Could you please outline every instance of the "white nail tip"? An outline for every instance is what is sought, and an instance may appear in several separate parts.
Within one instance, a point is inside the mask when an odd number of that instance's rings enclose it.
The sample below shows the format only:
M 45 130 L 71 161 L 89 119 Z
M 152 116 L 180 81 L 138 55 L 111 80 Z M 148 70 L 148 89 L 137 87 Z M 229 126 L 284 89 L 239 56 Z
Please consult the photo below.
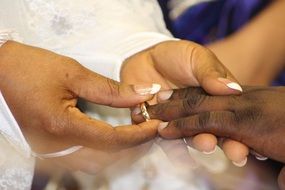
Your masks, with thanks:
M 137 115 L 141 113 L 141 109 L 138 107 L 137 107 L 131 112 L 135 115 Z
M 212 154 L 216 151 L 217 147 L 215 145 L 215 148 L 211 151 L 203 151 L 204 154 L 208 155 Z
M 168 122 L 164 122 L 160 123 L 158 127 L 159 131 L 161 131 L 167 127 L 168 126 Z
M 246 165 L 247 161 L 247 156 L 243 161 L 239 162 L 233 162 L 235 161 L 231 162 L 236 166 L 239 167 L 242 167 Z
M 152 86 L 151 90 L 149 94 L 157 94 L 155 93 L 159 92 L 160 88 L 161 90 L 161 85 L 157 84 L 153 83 L 155 84 L 152 84 Z
M 158 94 L 158 101 L 165 101 L 169 99 L 172 95 L 173 94 L 173 90 L 169 90 L 167 91 L 160 91 Z
M 262 156 L 255 156 L 257 160 L 264 161 L 268 159 L 268 157 Z
M 228 83 L 227 86 L 232 89 L 235 90 L 237 90 L 241 92 L 243 91 L 240 85 L 234 82 L 230 82 L 232 83 Z

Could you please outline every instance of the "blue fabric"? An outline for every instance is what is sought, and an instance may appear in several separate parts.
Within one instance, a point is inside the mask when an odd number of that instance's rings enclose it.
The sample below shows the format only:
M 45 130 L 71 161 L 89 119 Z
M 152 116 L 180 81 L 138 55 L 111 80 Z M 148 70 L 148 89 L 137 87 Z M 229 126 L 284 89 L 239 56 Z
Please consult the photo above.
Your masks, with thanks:
M 180 38 L 185 39 L 191 40 L 201 44 L 205 44 L 216 40 L 221 39 L 231 34 L 236 31 L 245 24 L 268 4 L 271 0 L 218 0 L 214 1 L 201 3 L 197 5 L 190 8 L 172 22 L 172 31 L 174 35 Z
M 215 0 L 217 1 L 204 2 L 189 8 L 184 13 L 174 20 L 170 21 L 168 17 L 165 17 L 169 29 L 170 29 L 174 36 L 179 38 L 193 41 L 203 45 L 223 38 L 235 32 L 261 11 L 273 1 L 271 0 Z M 285 85 L 285 73 L 283 73 L 274 81 L 273 85 Z M 159 2 L 162 7 L 164 13 L 166 14 L 170 13 L 167 7 L 168 0 L 159 0 Z

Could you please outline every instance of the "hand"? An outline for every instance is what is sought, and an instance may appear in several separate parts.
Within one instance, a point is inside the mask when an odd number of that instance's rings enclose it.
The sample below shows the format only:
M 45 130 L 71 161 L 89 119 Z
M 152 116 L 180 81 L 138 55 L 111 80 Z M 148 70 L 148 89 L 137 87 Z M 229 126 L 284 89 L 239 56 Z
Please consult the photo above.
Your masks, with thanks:
M 161 84 L 163 89 L 181 88 L 191 86 L 200 86 L 205 89 L 208 93 L 215 95 L 220 95 L 239 94 L 241 89 L 232 75 L 209 50 L 197 44 L 187 41 L 166 41 L 135 55 L 126 60 L 121 71 L 121 78 L 123 82 L 131 84 L 144 83 L 157 83 Z M 248 153 L 247 147 L 237 141 L 227 140 L 224 144 L 224 150 L 227 156 L 233 161 L 238 162 L 245 159 Z M 211 152 L 215 149 L 217 142 L 216 137 L 211 134 L 204 133 L 193 137 L 191 145 L 197 149 L 204 152 Z M 158 101 L 162 101 L 170 96 L 172 93 L 165 93 L 158 96 Z M 157 101 L 151 101 L 153 103 L 157 103 Z
M 143 87 L 141 86 L 133 86 L 121 84 L 90 71 L 71 58 L 65 57 L 46 50 L 25 45 L 11 41 L 9 41 L 0 48 L 0 88 L 4 97 L 27 140 L 34 151 L 38 153 L 48 153 L 58 151 L 74 145 L 80 145 L 105 152 L 117 151 L 139 145 L 152 139 L 157 136 L 157 127 L 160 121 L 154 120 L 136 125 L 121 126 L 114 128 L 107 123 L 90 118 L 81 112 L 76 106 L 79 97 L 95 103 L 115 107 L 131 107 L 148 100 L 153 97 L 151 90 L 152 85 Z M 144 95 L 140 94 L 143 90 Z
M 243 87 L 244 91 L 240 96 L 211 96 L 207 94 L 201 88 L 188 88 L 175 91 L 167 102 L 149 107 L 148 111 L 152 118 L 158 118 L 165 121 L 170 121 L 162 124 L 159 129 L 159 132 L 162 137 L 169 139 L 174 139 L 184 137 L 190 137 L 202 133 L 210 133 L 220 137 L 229 138 L 241 142 L 251 148 L 258 153 L 276 160 L 285 163 L 285 120 L 284 116 L 285 112 L 285 87 L 274 87 L 270 88 L 262 87 Z M 280 185 L 285 190 L 285 168 L 283 168 L 279 178 Z

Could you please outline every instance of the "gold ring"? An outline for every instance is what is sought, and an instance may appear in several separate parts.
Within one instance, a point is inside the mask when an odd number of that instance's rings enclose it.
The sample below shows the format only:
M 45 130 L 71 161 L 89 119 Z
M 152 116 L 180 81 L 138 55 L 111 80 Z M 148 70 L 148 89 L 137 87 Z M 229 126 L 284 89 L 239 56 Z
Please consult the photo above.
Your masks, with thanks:
M 147 109 L 145 103 L 142 103 L 140 106 L 141 111 L 142 115 L 145 119 L 147 121 L 151 120 L 150 119 L 149 112 L 148 114 Z

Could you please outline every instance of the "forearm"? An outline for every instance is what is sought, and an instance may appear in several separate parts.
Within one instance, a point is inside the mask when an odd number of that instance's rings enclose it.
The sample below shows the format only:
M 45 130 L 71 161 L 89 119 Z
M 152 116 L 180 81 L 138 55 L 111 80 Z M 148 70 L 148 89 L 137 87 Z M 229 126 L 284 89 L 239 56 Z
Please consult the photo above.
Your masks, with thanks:
M 239 31 L 226 39 L 209 45 L 209 47 L 219 58 L 233 73 L 242 83 L 247 84 L 262 85 L 270 83 L 283 68 L 285 61 L 285 29 L 284 25 L 285 7 L 285 1 L 275 1 L 265 10 Z

